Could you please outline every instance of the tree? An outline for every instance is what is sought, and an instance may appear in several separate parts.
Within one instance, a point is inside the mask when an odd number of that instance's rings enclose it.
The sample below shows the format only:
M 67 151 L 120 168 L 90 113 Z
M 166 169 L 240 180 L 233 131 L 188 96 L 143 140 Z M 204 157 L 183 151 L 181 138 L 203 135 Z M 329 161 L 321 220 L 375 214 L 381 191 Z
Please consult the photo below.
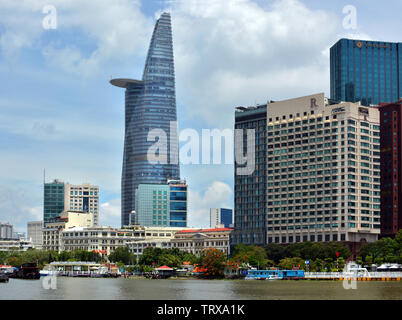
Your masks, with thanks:
M 294 267 L 302 269 L 305 269 L 305 263 L 303 259 L 299 257 L 294 257 L 292 258 L 287 258 L 281 259 L 278 265 L 279 269 L 288 270 L 292 270 Z
M 110 261 L 115 262 L 120 262 L 124 264 L 125 265 L 130 265 L 134 263 L 135 261 L 135 257 L 133 253 L 131 253 L 128 247 L 118 247 L 108 256 Z
M 233 252 L 233 259 L 239 263 L 246 263 L 254 267 L 264 267 L 268 264 L 267 254 L 263 247 L 255 246 L 247 246 L 243 244 L 238 244 L 235 248 Z
M 204 275 L 206 277 L 211 277 L 216 278 L 223 277 L 224 273 L 226 258 L 225 254 L 221 251 L 213 248 L 209 248 L 202 251 L 200 255 L 200 262 L 199 267 L 204 270 L 205 270 Z
M 285 252 L 285 248 L 277 244 L 271 243 L 267 245 L 266 244 L 265 249 L 267 254 L 267 258 L 274 261 L 276 263 L 277 263 L 286 256 Z

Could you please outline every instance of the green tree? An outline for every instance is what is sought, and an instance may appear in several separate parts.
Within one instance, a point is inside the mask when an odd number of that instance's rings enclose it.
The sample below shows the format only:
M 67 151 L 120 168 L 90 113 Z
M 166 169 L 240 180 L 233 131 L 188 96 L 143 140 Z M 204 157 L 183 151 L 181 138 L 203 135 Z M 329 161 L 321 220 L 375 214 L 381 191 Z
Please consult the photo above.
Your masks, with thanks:
M 290 258 L 287 258 L 281 259 L 278 265 L 279 269 L 288 270 L 292 270 L 295 266 L 295 268 L 299 268 L 305 270 L 305 262 L 302 258 L 298 257 L 294 257 Z
M 118 247 L 108 256 L 109 260 L 113 262 L 120 262 L 124 264 L 125 265 L 131 265 L 135 263 L 135 257 L 133 253 L 131 253 L 128 247 Z
M 267 252 L 267 257 L 269 260 L 273 260 L 276 264 L 277 263 L 282 259 L 286 257 L 286 253 L 285 248 L 279 245 L 274 243 L 270 243 L 265 246 L 266 254 Z

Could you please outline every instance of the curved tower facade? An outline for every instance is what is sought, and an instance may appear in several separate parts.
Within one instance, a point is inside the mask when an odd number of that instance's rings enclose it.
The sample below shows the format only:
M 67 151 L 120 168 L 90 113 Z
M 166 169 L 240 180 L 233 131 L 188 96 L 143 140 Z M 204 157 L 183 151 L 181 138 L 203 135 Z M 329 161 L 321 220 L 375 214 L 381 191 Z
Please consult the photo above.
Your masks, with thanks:
M 135 192 L 139 184 L 157 184 L 166 183 L 168 179 L 180 179 L 178 152 L 177 123 L 175 88 L 175 79 L 171 21 L 170 14 L 164 12 L 156 22 L 147 56 L 142 80 L 124 79 L 114 79 L 110 81 L 112 85 L 125 88 L 125 135 L 121 189 L 121 225 L 128 225 L 130 212 L 135 210 Z M 160 137 L 166 137 L 167 142 L 154 153 L 160 159 L 165 157 L 166 161 L 150 161 L 148 154 L 156 144 L 161 142 Z M 149 135 L 151 130 L 157 134 Z

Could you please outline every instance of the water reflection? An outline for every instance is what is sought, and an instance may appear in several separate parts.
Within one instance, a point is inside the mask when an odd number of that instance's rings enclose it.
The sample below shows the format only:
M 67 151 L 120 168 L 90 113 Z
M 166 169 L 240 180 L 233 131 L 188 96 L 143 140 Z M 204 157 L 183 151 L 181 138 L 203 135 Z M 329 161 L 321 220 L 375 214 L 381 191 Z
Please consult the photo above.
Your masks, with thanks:
M 24 280 L 12 279 L 7 283 L 0 283 L 0 299 L 46 300 L 61 299 L 77 300 L 82 299 L 101 299 L 112 300 L 116 299 L 145 300 L 234 300 L 246 299 L 257 300 L 261 299 L 268 300 L 283 300 L 298 299 L 329 300 L 384 299 L 388 300 L 395 299 L 402 300 L 402 282 L 391 281 L 385 282 L 358 282 L 356 290 L 345 290 L 341 281 L 254 281 L 236 280 L 232 281 L 224 280 L 178 280 L 122 279 L 57 278 L 57 290 L 45 290 L 42 285 L 42 280 Z

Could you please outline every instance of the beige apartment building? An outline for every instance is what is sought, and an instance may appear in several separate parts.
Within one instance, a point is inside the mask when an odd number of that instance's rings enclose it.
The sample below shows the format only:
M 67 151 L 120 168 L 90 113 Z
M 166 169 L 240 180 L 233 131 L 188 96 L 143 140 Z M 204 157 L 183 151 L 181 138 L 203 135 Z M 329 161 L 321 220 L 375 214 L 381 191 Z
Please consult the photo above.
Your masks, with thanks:
M 57 222 L 48 223 L 43 227 L 42 231 L 43 235 L 43 239 L 42 248 L 45 250 L 54 250 L 59 252 L 62 251 L 61 234 L 63 230 L 67 230 L 76 227 L 94 227 L 94 214 L 80 211 L 63 211 L 60 216 Z
M 66 211 L 71 210 L 88 212 L 94 214 L 94 226 L 98 225 L 99 221 L 99 187 L 85 183 L 81 185 L 73 185 L 66 182 L 64 190 L 65 194 L 64 201 Z
M 310 241 L 316 242 L 331 241 L 346 241 L 353 246 L 377 240 L 380 230 L 380 148 L 379 111 L 375 108 L 362 106 L 358 103 L 344 103 L 332 104 L 323 93 L 267 104 L 267 149 L 266 232 L 267 242 L 283 244 Z

